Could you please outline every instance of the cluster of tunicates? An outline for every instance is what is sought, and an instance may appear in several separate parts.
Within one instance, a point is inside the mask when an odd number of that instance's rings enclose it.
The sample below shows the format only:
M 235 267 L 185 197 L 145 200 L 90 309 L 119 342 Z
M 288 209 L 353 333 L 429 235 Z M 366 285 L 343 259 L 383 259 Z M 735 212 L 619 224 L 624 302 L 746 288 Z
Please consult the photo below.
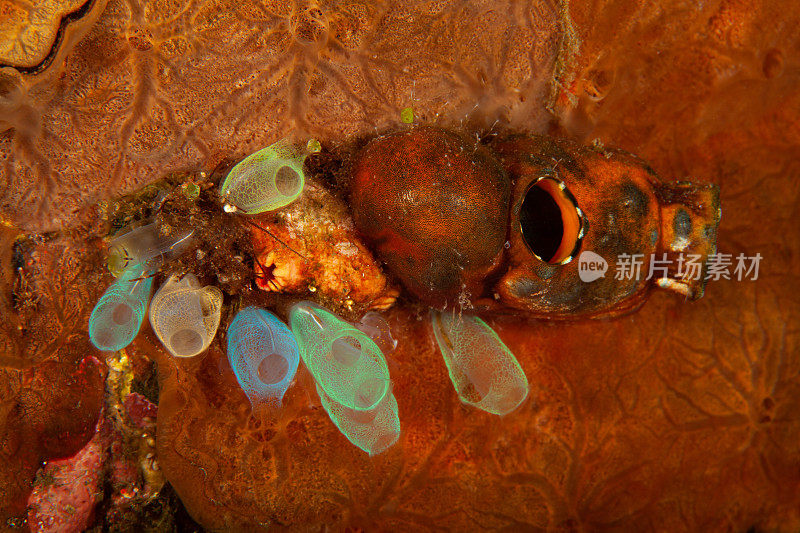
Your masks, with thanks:
M 122 229 L 109 244 L 108 269 L 119 278 L 105 292 L 94 308 L 89 320 L 89 335 L 94 346 L 103 351 L 116 351 L 127 347 L 137 335 L 149 309 L 150 322 L 154 332 L 166 349 L 173 355 L 179 357 L 190 357 L 205 351 L 214 337 L 221 317 L 222 293 L 215 287 L 201 287 L 195 275 L 173 276 L 164 282 L 151 301 L 151 293 L 154 277 L 165 262 L 175 258 L 188 249 L 193 234 L 192 230 L 176 229 L 157 221 Z
M 91 341 L 99 350 L 114 351 L 127 347 L 136 337 L 150 306 L 150 321 L 155 334 L 170 353 L 177 357 L 193 357 L 207 349 L 215 335 L 221 317 L 222 293 L 216 287 L 201 287 L 193 274 L 169 278 L 157 292 L 151 305 L 150 298 L 154 276 L 163 265 L 186 251 L 191 244 L 194 230 L 189 228 L 177 228 L 158 221 L 146 220 L 131 225 L 118 232 L 110 241 L 107 266 L 118 280 L 109 287 L 94 308 L 90 318 L 89 333 Z M 303 164 L 309 152 L 320 151 L 319 143 L 311 140 L 302 151 L 286 140 L 281 140 L 247 157 L 234 167 L 223 182 L 220 192 L 226 211 L 253 214 L 280 208 L 296 200 L 302 191 L 305 180 Z
M 395 443 L 401 434 L 397 403 L 392 392 L 389 371 L 383 353 L 373 339 L 354 326 L 311 302 L 302 302 L 293 306 L 290 312 L 290 325 L 300 348 L 300 355 L 315 381 L 323 406 L 333 422 L 349 441 L 371 455 L 379 454 Z
M 385 319 L 375 312 L 367 313 L 358 324 L 353 324 L 312 302 L 299 302 L 289 312 L 290 329 L 274 315 L 265 310 L 249 307 L 239 312 L 228 330 L 228 357 L 240 384 L 255 408 L 263 403 L 278 407 L 292 381 L 301 358 L 312 377 L 323 407 L 334 424 L 350 442 L 370 455 L 380 454 L 398 441 L 400 433 L 399 414 L 384 353 L 392 350 L 396 345 Z M 517 360 L 495 332 L 477 316 L 431 310 L 432 327 L 455 389 L 462 402 L 496 415 L 505 415 L 517 409 L 528 396 L 528 381 Z
M 313 378 L 322 405 L 333 423 L 350 442 L 370 455 L 382 453 L 398 441 L 400 433 L 399 413 L 385 356 L 397 346 L 386 320 L 376 312 L 367 313 L 356 325 L 311 302 L 295 303 L 289 313 L 290 328 L 271 312 L 252 306 L 241 309 L 227 327 L 227 357 L 239 384 L 249 400 L 254 412 L 262 407 L 279 408 L 302 360 Z M 157 221 L 146 221 L 120 231 L 109 243 L 108 269 L 119 279 L 107 289 L 93 310 L 89 326 L 90 340 L 101 350 L 114 351 L 124 348 L 135 338 L 148 311 L 152 329 L 167 351 L 175 357 L 194 357 L 208 349 L 220 324 L 223 296 L 218 287 L 202 287 L 194 274 L 169 276 L 150 301 L 153 278 L 163 264 L 188 250 L 194 231 L 174 228 Z M 456 392 L 463 402 L 499 416 L 515 410 L 528 396 L 528 382 L 517 360 L 495 332 L 478 317 L 434 310 L 430 313 L 433 331 Z M 245 216 L 278 209 L 296 200 L 302 191 L 305 178 L 303 164 L 308 153 L 319 149 L 318 143 L 310 142 L 306 150 L 298 150 L 286 141 L 280 141 L 245 158 L 229 172 L 219 191 L 225 211 Z
M 89 336 L 94 346 L 103 351 L 117 351 L 129 345 L 137 335 L 148 309 L 154 276 L 165 261 L 178 256 L 187 249 L 193 234 L 193 230 L 177 229 L 157 221 L 148 221 L 141 224 L 126 227 L 116 234 L 109 245 L 108 268 L 118 279 L 107 289 L 94 308 L 89 321 Z
M 227 356 L 233 370 L 254 411 L 263 406 L 279 408 L 286 392 L 293 380 L 301 358 L 314 379 L 322 405 L 336 426 L 349 441 L 372 456 L 382 452 L 398 441 L 400 430 L 397 402 L 392 392 L 388 368 L 379 344 L 393 349 L 397 342 L 392 339 L 387 322 L 376 313 L 367 313 L 359 324 L 351 324 L 327 310 L 310 302 L 300 302 L 290 310 L 291 331 L 278 317 L 266 310 L 251 306 L 240 310 L 227 330 Z

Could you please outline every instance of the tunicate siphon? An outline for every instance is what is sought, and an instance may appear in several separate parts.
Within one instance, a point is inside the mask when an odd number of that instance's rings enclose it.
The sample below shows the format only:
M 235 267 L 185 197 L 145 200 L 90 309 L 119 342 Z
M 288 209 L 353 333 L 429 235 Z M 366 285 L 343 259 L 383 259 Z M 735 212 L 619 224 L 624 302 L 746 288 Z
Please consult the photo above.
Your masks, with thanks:
M 177 256 L 187 250 L 194 230 L 186 228 L 175 228 L 158 221 L 141 225 L 131 225 L 119 231 L 109 244 L 108 265 L 109 270 L 117 277 L 132 265 L 141 264 L 153 269 L 160 267 L 164 262 Z
M 301 302 L 294 305 L 290 311 L 290 326 L 297 340 L 301 357 L 317 383 L 332 400 L 354 410 L 368 410 L 374 408 L 389 391 L 390 378 L 385 359 L 377 345 L 367 336 L 352 325 L 313 303 Z
M 201 287 L 196 277 L 190 273 L 181 278 L 175 275 L 169 278 L 154 295 L 151 303 L 149 316 L 152 328 L 158 338 L 171 354 L 177 357 L 192 357 L 206 350 L 213 339 L 219 324 L 222 305 L 222 293 L 218 288 L 211 286 Z
M 110 286 L 96 304 L 91 314 L 89 322 L 89 336 L 94 346 L 103 351 L 116 351 L 128 346 L 137 335 L 147 311 L 153 280 L 153 273 L 140 265 L 122 271 L 118 280 Z
M 227 330 L 227 353 L 230 364 L 242 389 L 248 397 L 254 410 L 261 405 L 280 406 L 283 396 L 294 378 L 299 362 L 298 346 L 289 328 L 273 314 L 265 310 L 251 306 L 239 311 Z
M 296 200 L 302 192 L 305 180 L 303 166 L 309 150 L 297 149 L 287 139 L 283 139 L 246 157 L 231 170 L 221 185 L 220 194 L 223 199 L 225 211 L 252 214 L 278 209 Z
M 529 389 L 528 381 L 516 358 L 493 330 L 482 320 L 476 316 L 462 315 L 452 311 L 442 312 L 432 309 L 430 315 L 434 333 L 452 382 L 462 402 L 473 405 L 490 413 L 501 415 L 509 413 L 518 407 L 527 397 Z

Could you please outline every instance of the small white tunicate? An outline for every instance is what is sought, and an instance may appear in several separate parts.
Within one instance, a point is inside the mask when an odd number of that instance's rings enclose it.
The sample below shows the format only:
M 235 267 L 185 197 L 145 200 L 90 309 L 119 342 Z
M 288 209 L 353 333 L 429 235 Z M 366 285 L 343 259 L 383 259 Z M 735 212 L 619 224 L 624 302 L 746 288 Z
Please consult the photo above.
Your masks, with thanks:
M 218 288 L 211 286 L 201 288 L 195 275 L 188 274 L 181 279 L 177 276 L 170 277 L 153 297 L 150 308 L 150 322 L 155 333 L 167 350 L 176 357 L 192 357 L 206 350 L 213 339 L 219 324 L 222 304 L 222 293 Z

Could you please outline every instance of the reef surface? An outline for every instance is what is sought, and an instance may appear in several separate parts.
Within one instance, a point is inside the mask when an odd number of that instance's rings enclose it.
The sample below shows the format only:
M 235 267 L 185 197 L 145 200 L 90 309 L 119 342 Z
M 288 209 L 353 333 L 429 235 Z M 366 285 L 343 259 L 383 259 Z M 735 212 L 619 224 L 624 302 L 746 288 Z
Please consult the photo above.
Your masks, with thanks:
M 71 457 L 93 440 L 103 420 L 113 420 L 133 472 L 111 488 L 95 520 L 131 525 L 122 485 L 138 487 L 140 509 L 150 504 L 161 471 L 194 520 L 208 530 L 260 530 L 271 524 L 306 530 L 323 524 L 364 529 L 440 529 L 797 530 L 800 526 L 800 300 L 800 234 L 797 230 L 800 175 L 800 14 L 778 0 L 665 1 L 655 5 L 629 0 L 551 2 L 132 2 L 112 0 L 69 23 L 83 39 L 64 39 L 24 59 L 39 70 L 0 57 L 0 217 L 0 366 L 0 528 L 24 531 L 30 498 L 43 462 Z M 89 206 L 177 173 L 210 173 L 225 161 L 235 160 L 286 135 L 313 136 L 345 153 L 350 140 L 400 126 L 400 110 L 412 106 L 416 120 L 484 134 L 493 128 L 545 133 L 616 146 L 640 155 L 663 177 L 717 183 L 721 190 L 720 252 L 764 256 L 758 281 L 710 281 L 703 299 L 690 304 L 671 294 L 656 294 L 635 314 L 614 320 L 554 324 L 517 317 L 487 318 L 518 359 L 531 385 L 530 399 L 503 419 L 460 404 L 421 308 L 402 296 L 387 316 L 400 345 L 388 358 L 403 429 L 397 445 L 373 459 L 349 444 L 325 415 L 306 371 L 300 370 L 278 416 L 253 416 L 218 343 L 203 358 L 175 361 L 146 327 L 122 360 L 93 350 L 85 333 L 90 309 L 109 281 Z M 131 391 L 159 402 L 154 444 L 150 426 L 124 407 Z M 2 27 L 4 39 L 19 37 L 17 26 Z M 162 521 L 179 530 L 184 518 Z

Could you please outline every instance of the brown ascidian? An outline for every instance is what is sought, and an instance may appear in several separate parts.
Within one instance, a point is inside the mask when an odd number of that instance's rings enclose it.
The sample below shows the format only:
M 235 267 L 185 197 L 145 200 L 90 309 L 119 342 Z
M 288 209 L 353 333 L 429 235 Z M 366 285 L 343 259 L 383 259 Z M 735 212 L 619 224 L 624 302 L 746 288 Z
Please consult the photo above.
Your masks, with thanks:
M 351 185 L 351 199 L 356 225 L 388 268 L 416 298 L 437 308 L 456 306 L 486 310 L 523 311 L 533 317 L 556 318 L 614 316 L 642 305 L 650 288 L 657 285 L 693 299 L 702 297 L 707 263 L 716 250 L 716 235 L 720 214 L 718 187 L 686 182 L 664 183 L 644 161 L 626 152 L 533 135 L 517 135 L 493 138 L 487 146 L 448 131 L 427 127 L 385 135 L 370 141 L 354 162 Z M 591 262 L 606 268 L 596 279 L 582 280 L 580 268 Z
M 456 133 L 422 126 L 408 132 L 394 133 L 376 138 L 365 147 L 356 160 L 351 181 L 351 203 L 356 225 L 389 269 L 413 296 L 430 306 L 443 307 L 467 295 L 478 296 L 484 292 L 486 279 L 500 266 L 506 235 L 511 184 L 499 163 L 485 147 Z

